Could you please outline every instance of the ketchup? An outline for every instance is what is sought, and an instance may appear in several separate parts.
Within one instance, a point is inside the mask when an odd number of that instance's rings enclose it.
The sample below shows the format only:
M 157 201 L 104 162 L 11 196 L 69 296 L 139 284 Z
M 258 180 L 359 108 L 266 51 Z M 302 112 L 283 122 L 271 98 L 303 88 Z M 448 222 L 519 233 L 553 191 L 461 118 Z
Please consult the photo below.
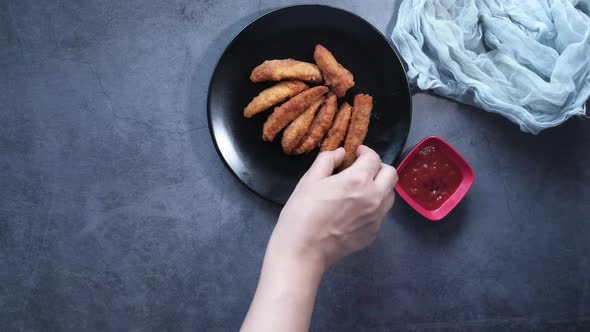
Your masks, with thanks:
M 414 200 L 425 208 L 430 210 L 434 210 L 438 208 L 454 193 L 461 183 L 462 177 L 459 169 L 439 147 L 432 145 L 427 145 L 418 152 L 410 161 L 400 174 L 400 185 L 404 187 L 408 193 Z

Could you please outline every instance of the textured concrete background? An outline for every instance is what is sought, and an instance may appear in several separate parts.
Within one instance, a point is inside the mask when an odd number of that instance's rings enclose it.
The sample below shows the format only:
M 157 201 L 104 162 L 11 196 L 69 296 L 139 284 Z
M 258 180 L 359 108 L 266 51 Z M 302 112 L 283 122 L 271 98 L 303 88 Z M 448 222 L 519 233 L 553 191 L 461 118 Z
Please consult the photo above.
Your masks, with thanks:
M 232 36 L 253 17 L 291 1 L 66 1 L 0 0 L 0 330 L 164 330 L 229 331 L 238 329 L 254 290 L 264 249 L 279 210 L 242 187 L 223 166 L 212 145 L 206 122 L 206 90 L 215 62 Z M 428 223 L 400 200 L 389 215 L 374 246 L 342 262 L 329 272 L 322 283 L 312 322 L 313 331 L 499 329 L 590 329 L 590 225 L 587 215 L 590 196 L 590 133 L 587 120 L 576 119 L 536 136 L 524 134 L 503 118 L 426 94 L 414 95 L 414 118 L 408 147 L 431 133 L 445 138 L 459 150 L 472 165 L 478 178 L 466 200 L 442 223 Z M 357 13 L 386 33 L 391 30 L 398 1 L 321 1 Z

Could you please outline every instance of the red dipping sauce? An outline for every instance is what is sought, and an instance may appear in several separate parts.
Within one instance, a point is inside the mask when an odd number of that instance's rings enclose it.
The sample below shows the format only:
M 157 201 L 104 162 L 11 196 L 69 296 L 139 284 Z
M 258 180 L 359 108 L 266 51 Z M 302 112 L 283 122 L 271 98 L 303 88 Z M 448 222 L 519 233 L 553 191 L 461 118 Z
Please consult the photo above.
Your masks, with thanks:
M 435 145 L 427 145 L 420 149 L 399 174 L 401 184 L 415 201 L 428 210 L 434 210 L 440 207 L 457 189 L 461 183 L 462 179 L 462 174 L 458 167 L 440 148 Z

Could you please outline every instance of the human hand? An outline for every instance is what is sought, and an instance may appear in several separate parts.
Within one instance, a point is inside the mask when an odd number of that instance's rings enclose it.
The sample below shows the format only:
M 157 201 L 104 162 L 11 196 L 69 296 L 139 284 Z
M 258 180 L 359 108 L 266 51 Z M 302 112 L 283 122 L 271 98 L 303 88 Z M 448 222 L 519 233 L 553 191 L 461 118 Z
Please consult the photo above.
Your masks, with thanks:
M 360 146 L 357 151 L 358 158 L 350 167 L 336 175 L 332 175 L 335 168 L 339 166 L 344 157 L 344 149 L 340 148 L 334 151 L 321 153 L 312 166 L 300 181 L 283 209 L 268 245 L 256 293 L 242 327 L 241 331 L 303 331 L 308 329 L 312 310 L 321 278 L 328 267 L 341 258 L 366 247 L 374 240 L 383 220 L 385 213 L 392 207 L 394 200 L 393 188 L 398 178 L 394 167 L 382 164 L 378 155 L 367 146 Z
M 294 259 L 305 263 L 322 272 L 339 259 L 366 247 L 373 242 L 383 221 L 385 213 L 391 208 L 394 202 L 394 187 L 398 179 L 396 171 L 393 167 L 382 163 L 376 152 L 365 146 L 360 146 L 357 151 L 358 158 L 352 166 L 333 176 L 334 169 L 342 162 L 345 152 L 342 147 L 334 151 L 321 153 L 311 167 L 300 181 L 283 209 L 270 241 L 267 253 L 285 259 Z

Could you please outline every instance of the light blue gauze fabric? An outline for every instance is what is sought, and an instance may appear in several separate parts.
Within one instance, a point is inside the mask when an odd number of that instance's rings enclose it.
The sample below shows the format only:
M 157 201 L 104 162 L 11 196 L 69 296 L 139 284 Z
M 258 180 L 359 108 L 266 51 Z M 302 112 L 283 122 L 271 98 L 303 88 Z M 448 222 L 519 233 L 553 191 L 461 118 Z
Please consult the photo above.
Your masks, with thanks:
M 478 106 L 490 112 L 501 114 L 520 126 L 521 130 L 536 134 L 544 129 L 558 125 L 572 116 L 585 114 L 585 103 L 590 94 L 590 0 L 403 0 L 391 38 L 407 65 L 410 82 L 423 90 L 432 89 L 435 93 Z

